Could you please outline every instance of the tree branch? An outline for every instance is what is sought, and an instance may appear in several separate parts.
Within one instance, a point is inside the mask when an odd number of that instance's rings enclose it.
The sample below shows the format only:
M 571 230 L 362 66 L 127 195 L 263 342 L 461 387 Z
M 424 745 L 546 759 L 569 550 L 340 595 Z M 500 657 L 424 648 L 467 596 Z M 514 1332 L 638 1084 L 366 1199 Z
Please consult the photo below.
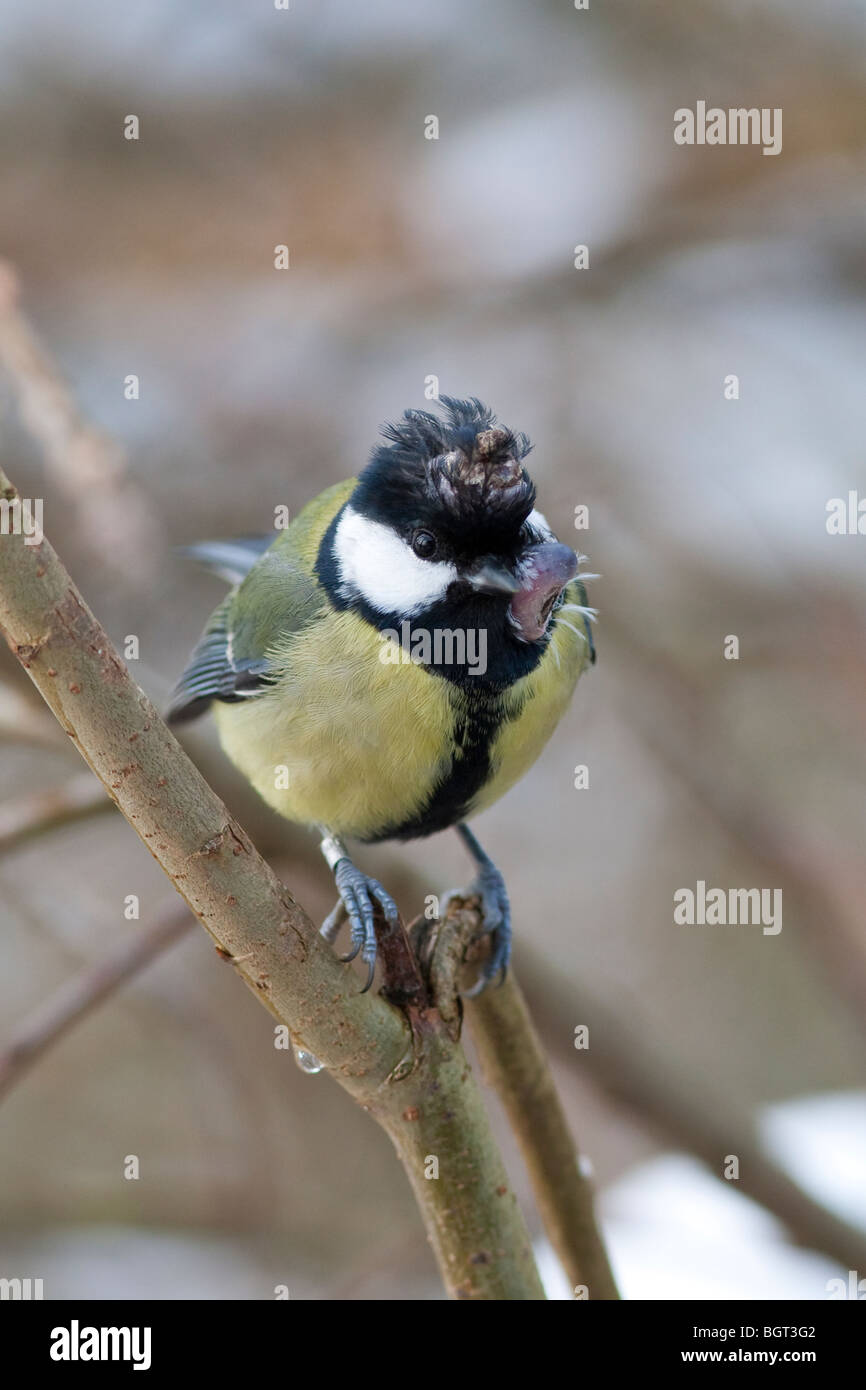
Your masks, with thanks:
M 467 1001 L 467 1013 L 486 1080 L 500 1098 L 519 1143 L 543 1224 L 573 1287 L 584 1285 L 591 1300 L 615 1300 L 620 1297 L 595 1217 L 592 1186 L 582 1167 L 546 1056 L 512 968 L 504 982 Z M 459 1033 L 461 1005 L 459 986 L 465 960 L 487 952 L 490 940 L 482 937 L 483 924 L 477 899 L 452 897 L 444 924 L 435 924 L 428 935 L 420 922 L 413 925 L 420 956 L 434 983 L 441 1013 Z
M 524 945 L 521 954 L 523 976 L 529 975 L 530 993 L 545 998 L 544 1019 L 566 1019 L 563 1025 L 544 1029 L 548 1047 L 556 1051 L 559 1034 L 570 1035 L 571 1017 L 594 1017 L 593 1034 L 603 1037 L 600 1047 L 580 1053 L 581 1069 L 587 1069 L 596 1085 L 629 1108 L 665 1142 L 674 1142 L 707 1164 L 712 1175 L 723 1181 L 719 1155 L 733 1150 L 742 1161 L 741 1188 L 785 1224 L 795 1242 L 824 1252 L 847 1267 L 866 1266 L 866 1241 L 862 1233 L 840 1219 L 804 1191 L 785 1170 L 767 1156 L 756 1139 L 751 1121 L 742 1115 L 732 1116 L 719 1095 L 699 1100 L 693 1079 L 681 1065 L 674 1087 L 667 1083 L 669 1063 L 644 1061 L 646 1042 L 640 1048 L 622 1035 L 622 1025 L 606 1015 L 597 1000 L 559 1000 L 557 980 Z M 155 927 L 65 985 L 20 1025 L 0 1055 L 0 1098 L 72 1027 L 129 981 L 177 938 Z M 0 808 L 0 850 L 66 822 L 66 815 L 54 819 L 48 798 L 66 798 L 67 787 L 40 796 Z M 445 1004 L 449 979 L 456 991 L 455 972 L 462 963 L 465 944 L 456 933 L 449 939 L 450 964 L 439 963 L 439 979 L 432 981 L 442 1019 L 460 1020 L 456 996 L 451 1014 Z M 70 801 L 81 797 L 82 817 L 88 792 L 93 798 L 92 815 L 112 805 L 95 779 L 85 774 Z M 575 1260 L 552 1234 L 556 1218 L 541 1212 L 548 1232 L 573 1285 L 588 1280 L 575 1277 Z M 414 895 L 423 897 L 428 888 L 404 873 Z M 43 1039 L 30 1057 L 28 1040 L 33 1032 Z M 469 1011 L 474 1035 L 480 1026 L 474 1004 Z M 411 930 L 424 936 L 430 924 L 423 920 Z M 80 999 L 81 1005 L 67 1010 L 67 999 Z M 19 1070 L 18 1048 L 25 1053 Z
M 572 1286 L 585 1285 L 592 1300 L 614 1300 L 620 1297 L 595 1216 L 592 1182 L 582 1167 L 551 1072 L 513 969 L 499 989 L 490 989 L 468 1003 L 468 1017 L 486 1080 L 498 1093 L 520 1146 L 544 1225 Z

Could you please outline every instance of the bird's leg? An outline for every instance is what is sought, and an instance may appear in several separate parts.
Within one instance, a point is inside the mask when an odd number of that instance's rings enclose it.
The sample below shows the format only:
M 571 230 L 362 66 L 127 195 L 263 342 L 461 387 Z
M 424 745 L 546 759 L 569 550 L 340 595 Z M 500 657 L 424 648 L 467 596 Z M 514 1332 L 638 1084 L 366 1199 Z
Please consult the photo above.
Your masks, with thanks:
M 479 995 L 498 973 L 500 985 L 506 976 L 511 952 L 511 912 L 509 899 L 502 874 L 486 854 L 467 825 L 462 823 L 455 827 L 478 867 L 478 876 L 462 896 L 476 894 L 481 898 L 484 931 L 492 937 L 491 950 L 477 982 L 465 995 L 470 998 Z
M 374 922 L 375 904 L 379 904 L 388 923 L 395 924 L 399 917 L 397 906 L 378 880 L 363 873 L 352 862 L 342 841 L 322 826 L 323 833 L 320 848 L 333 873 L 340 899 L 321 927 L 321 933 L 330 943 L 334 942 L 342 922 L 348 917 L 351 930 L 352 950 L 340 959 L 350 961 L 359 954 L 368 968 L 368 976 L 362 992 L 366 992 L 371 986 L 375 970 L 377 947 Z

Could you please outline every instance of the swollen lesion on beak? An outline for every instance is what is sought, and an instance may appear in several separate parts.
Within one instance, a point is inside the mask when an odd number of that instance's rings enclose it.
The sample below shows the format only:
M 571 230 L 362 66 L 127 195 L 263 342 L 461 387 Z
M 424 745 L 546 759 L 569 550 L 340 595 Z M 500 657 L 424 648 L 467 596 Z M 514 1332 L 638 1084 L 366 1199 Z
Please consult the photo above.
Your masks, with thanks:
M 578 562 L 575 552 L 569 547 L 557 541 L 548 541 L 526 550 L 518 567 L 519 583 L 509 606 L 509 616 L 516 635 L 521 641 L 539 641 L 547 630 L 554 606 L 560 594 L 577 572 Z

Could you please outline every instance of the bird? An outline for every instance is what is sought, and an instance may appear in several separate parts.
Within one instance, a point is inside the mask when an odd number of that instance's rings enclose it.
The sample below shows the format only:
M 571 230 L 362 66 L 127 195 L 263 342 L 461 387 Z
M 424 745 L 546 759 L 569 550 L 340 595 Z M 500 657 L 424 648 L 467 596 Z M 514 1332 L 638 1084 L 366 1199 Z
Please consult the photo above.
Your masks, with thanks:
M 185 549 L 233 587 L 209 620 L 171 697 L 167 719 L 176 726 L 212 708 L 222 749 L 268 804 L 283 816 L 317 831 L 339 898 L 320 930 L 332 946 L 348 918 L 352 949 L 341 960 L 361 959 L 368 969 L 364 991 L 372 986 L 377 958 L 376 907 L 390 924 L 398 920 L 398 907 L 381 882 L 357 868 L 346 842 L 408 841 L 454 827 L 475 864 L 477 878 L 465 892 L 477 895 L 490 947 L 470 996 L 505 978 L 511 955 L 511 909 L 504 877 L 466 822 L 501 797 L 533 765 L 569 704 L 576 682 L 596 656 L 585 582 L 599 577 L 579 570 L 586 558 L 558 540 L 536 503 L 536 489 L 525 464 L 532 446 L 526 435 L 506 429 L 478 398 L 440 397 L 437 413 L 413 408 L 380 429 L 380 439 L 356 477 L 326 488 L 276 534 L 195 544 Z

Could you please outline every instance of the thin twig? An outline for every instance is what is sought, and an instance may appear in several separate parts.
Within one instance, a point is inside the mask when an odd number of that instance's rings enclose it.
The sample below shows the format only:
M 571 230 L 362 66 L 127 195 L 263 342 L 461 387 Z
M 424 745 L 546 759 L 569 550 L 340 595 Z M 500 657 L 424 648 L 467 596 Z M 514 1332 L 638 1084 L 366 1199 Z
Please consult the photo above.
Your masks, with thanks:
M 500 988 L 490 988 L 467 1004 L 467 1014 L 486 1080 L 501 1100 L 519 1144 L 546 1231 L 573 1287 L 584 1286 L 592 1300 L 613 1300 L 620 1297 L 595 1215 L 592 1182 L 582 1167 L 548 1063 L 522 992 L 512 969 Z
M 24 697 L 21 692 L 11 687 L 5 682 L 0 682 L 0 741 L 18 744 L 27 744 L 56 751 L 67 746 L 61 731 L 45 710 Z
M 767 801 L 760 779 L 737 780 L 730 770 L 738 765 L 732 751 L 725 752 L 716 729 L 710 730 L 704 712 L 707 701 L 699 684 L 676 665 L 653 654 L 637 632 L 628 631 L 620 647 L 639 671 L 641 698 L 629 712 L 630 723 L 639 730 L 647 747 L 674 773 L 704 812 L 712 816 L 734 842 L 797 888 L 799 902 L 806 908 L 799 916 L 800 936 L 839 997 L 848 1004 L 852 1020 L 862 1029 L 866 1023 L 866 951 L 863 944 L 862 905 L 866 891 L 866 876 L 861 855 L 805 835 L 794 817 Z M 663 715 L 673 707 L 680 712 L 675 723 Z
M 97 1007 L 189 931 L 195 920 L 179 903 L 173 903 L 160 915 L 155 923 L 137 931 L 135 935 L 110 951 L 95 965 L 89 966 L 63 984 L 15 1028 L 10 1039 L 0 1047 L 0 1098 L 4 1097 L 23 1077 L 38 1059 Z
M 591 1182 L 582 1167 L 548 1062 L 513 970 L 500 985 L 490 985 L 481 995 L 467 1000 L 467 1013 L 487 1084 L 498 1094 L 518 1141 L 544 1226 L 573 1287 L 582 1286 L 593 1300 L 615 1300 L 620 1298 L 594 1212 L 594 1197 Z M 437 997 L 441 1013 L 458 1032 L 462 1013 L 459 990 L 464 960 L 489 950 L 489 938 L 483 938 L 483 923 L 477 898 L 452 896 L 444 922 L 429 924 L 420 919 L 410 929 Z
M 81 537 L 124 584 L 152 579 L 155 571 L 161 527 L 150 503 L 127 473 L 124 455 L 118 444 L 94 428 L 82 415 L 72 395 L 21 310 L 18 278 L 12 266 L 0 261 L 0 362 L 14 386 L 21 419 L 40 446 L 57 488 L 73 511 Z
M 60 786 L 0 805 L 0 853 L 31 839 L 67 824 L 113 810 L 113 804 L 98 781 L 86 772 L 75 776 Z

